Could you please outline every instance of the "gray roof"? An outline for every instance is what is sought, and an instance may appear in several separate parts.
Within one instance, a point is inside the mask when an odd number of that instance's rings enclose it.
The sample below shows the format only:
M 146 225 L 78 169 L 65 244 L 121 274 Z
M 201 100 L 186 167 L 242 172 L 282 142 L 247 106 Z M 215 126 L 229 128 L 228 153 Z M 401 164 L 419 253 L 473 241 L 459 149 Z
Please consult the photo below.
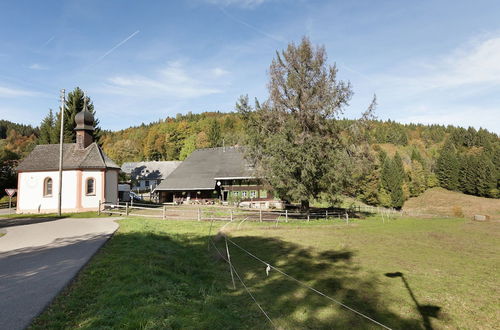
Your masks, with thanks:
M 119 166 L 108 157 L 96 143 L 92 143 L 86 148 L 82 150 L 78 150 L 75 143 L 63 144 L 63 169 L 99 169 L 112 168 L 119 169 Z M 48 145 L 37 145 L 32 152 L 21 162 L 17 168 L 18 171 L 36 171 L 59 170 L 59 144 L 50 144 Z
M 252 178 L 254 174 L 244 157 L 242 148 L 235 147 L 215 148 L 200 149 L 196 150 L 173 171 L 155 190 L 200 190 L 215 189 L 215 179 L 232 178 Z
M 151 161 L 149 162 L 142 162 L 124 163 L 122 166 L 122 171 L 131 175 L 133 179 L 153 180 L 164 179 L 182 163 L 182 161 Z

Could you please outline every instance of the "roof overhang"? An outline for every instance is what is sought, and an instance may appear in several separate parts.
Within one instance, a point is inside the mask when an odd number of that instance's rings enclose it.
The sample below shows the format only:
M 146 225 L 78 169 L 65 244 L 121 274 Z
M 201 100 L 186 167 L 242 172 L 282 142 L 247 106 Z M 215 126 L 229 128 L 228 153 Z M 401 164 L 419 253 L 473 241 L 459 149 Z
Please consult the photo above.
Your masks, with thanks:
M 181 191 L 198 190 L 214 190 L 215 188 L 216 187 L 205 188 L 207 187 L 201 188 L 195 188 L 191 187 L 181 188 L 164 188 L 158 187 L 153 190 L 155 191 Z
M 236 176 L 234 177 L 217 177 L 213 179 L 216 180 L 225 180 L 242 179 L 255 179 L 258 177 L 250 176 L 245 176 L 247 177 L 242 176 L 236 177 Z

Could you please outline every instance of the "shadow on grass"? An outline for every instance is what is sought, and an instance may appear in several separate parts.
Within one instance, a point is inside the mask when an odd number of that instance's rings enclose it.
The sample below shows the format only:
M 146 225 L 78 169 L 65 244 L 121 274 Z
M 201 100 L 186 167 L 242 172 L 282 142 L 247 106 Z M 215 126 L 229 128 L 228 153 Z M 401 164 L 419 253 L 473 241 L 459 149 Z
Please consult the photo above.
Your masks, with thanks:
M 422 318 L 423 325 L 426 330 L 432 330 L 431 318 L 439 318 L 439 313 L 441 309 L 439 306 L 429 305 L 422 305 L 419 303 L 403 273 L 399 272 L 392 273 L 387 273 L 384 275 L 390 278 L 395 278 L 399 277 L 402 279 L 403 283 L 415 305 L 417 310 Z
M 232 289 L 228 265 L 213 249 L 207 250 L 208 236 L 189 234 L 165 234 L 151 227 L 149 233 L 147 223 L 141 231 L 118 232 L 100 251 L 78 277 L 33 324 L 32 328 L 180 328 L 213 329 L 272 328 L 239 282 L 235 290 Z M 234 241 L 289 274 L 349 306 L 392 328 L 422 328 L 419 319 L 405 319 L 386 309 L 381 302 L 381 291 L 375 278 L 359 275 L 359 269 L 352 261 L 354 251 L 344 250 L 318 253 L 294 244 L 273 238 L 251 237 L 235 237 Z M 230 244 L 231 258 L 236 269 L 260 304 L 279 328 L 380 328 L 373 323 L 299 285 L 272 270 L 267 277 L 264 266 Z M 215 244 L 225 249 L 222 240 Z

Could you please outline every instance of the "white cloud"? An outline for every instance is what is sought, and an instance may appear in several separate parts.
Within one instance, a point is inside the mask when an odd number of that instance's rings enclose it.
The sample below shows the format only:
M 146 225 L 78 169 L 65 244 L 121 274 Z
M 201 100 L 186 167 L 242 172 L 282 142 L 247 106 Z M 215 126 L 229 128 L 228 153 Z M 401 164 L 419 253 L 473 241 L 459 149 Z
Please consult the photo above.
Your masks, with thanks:
M 35 63 L 29 66 L 30 69 L 35 70 L 48 70 L 48 67 Z
M 0 97 L 9 97 L 7 98 L 24 97 L 39 96 L 42 94 L 41 93 L 33 91 L 21 89 L 0 86 Z
M 228 72 L 227 70 L 217 67 L 211 70 L 213 75 L 216 77 L 220 77 L 229 74 L 229 70 Z
M 394 73 L 390 75 L 380 75 L 374 80 L 379 82 L 381 86 L 387 85 L 390 87 L 395 86 L 399 89 L 406 89 L 415 92 L 420 92 L 437 88 L 445 88 L 450 89 L 468 85 L 473 87 L 480 86 L 495 86 L 500 85 L 500 37 L 495 37 L 490 39 L 475 41 L 475 42 L 459 48 L 445 56 L 426 61 L 404 66 L 403 68 L 411 72 L 399 73 Z
M 151 96 L 156 97 L 170 96 L 176 98 L 194 98 L 223 92 L 219 88 L 213 87 L 217 83 L 210 78 L 210 72 L 195 72 L 191 73 L 186 70 L 181 62 L 170 62 L 166 67 L 158 71 L 154 78 L 139 75 L 129 76 L 117 76 L 109 79 L 108 92 L 126 95 Z M 195 77 L 206 77 L 206 80 L 201 80 Z

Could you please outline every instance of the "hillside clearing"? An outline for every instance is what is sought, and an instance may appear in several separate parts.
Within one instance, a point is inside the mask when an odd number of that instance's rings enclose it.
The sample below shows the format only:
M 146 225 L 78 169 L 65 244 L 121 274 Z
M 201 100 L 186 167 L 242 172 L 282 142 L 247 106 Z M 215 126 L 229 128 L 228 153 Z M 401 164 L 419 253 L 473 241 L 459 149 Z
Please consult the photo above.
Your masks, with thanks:
M 330 296 L 392 328 L 456 328 L 493 327 L 500 322 L 498 311 L 498 275 L 495 270 L 499 268 L 498 223 L 476 223 L 455 219 L 397 219 L 384 224 L 377 217 L 369 220 L 355 220 L 352 225 L 322 221 L 307 223 L 281 224 L 277 227 L 250 222 L 239 229 L 233 223 L 224 228 L 234 242 L 287 273 Z M 219 258 L 214 248 L 207 250 L 209 231 L 213 236 L 222 225 L 217 222 L 211 230 L 208 222 L 182 221 L 182 222 L 129 218 L 120 221 L 120 229 L 76 279 L 33 324 L 34 329 L 62 328 L 272 328 L 238 281 L 233 291 L 228 265 Z M 230 243 L 229 248 L 234 266 L 256 299 L 278 328 L 379 328 L 372 323 L 291 281 L 273 270 L 266 277 L 266 266 L 252 258 Z M 215 244 L 225 250 L 224 240 L 219 238 Z
M 421 195 L 417 197 L 411 198 L 404 203 L 403 211 L 413 215 L 421 214 L 426 215 L 432 214 L 433 215 L 452 216 L 459 217 L 463 216 L 469 218 L 477 214 L 486 215 L 495 220 L 500 220 L 500 199 L 484 198 L 447 190 L 442 188 L 433 188 L 426 191 Z

